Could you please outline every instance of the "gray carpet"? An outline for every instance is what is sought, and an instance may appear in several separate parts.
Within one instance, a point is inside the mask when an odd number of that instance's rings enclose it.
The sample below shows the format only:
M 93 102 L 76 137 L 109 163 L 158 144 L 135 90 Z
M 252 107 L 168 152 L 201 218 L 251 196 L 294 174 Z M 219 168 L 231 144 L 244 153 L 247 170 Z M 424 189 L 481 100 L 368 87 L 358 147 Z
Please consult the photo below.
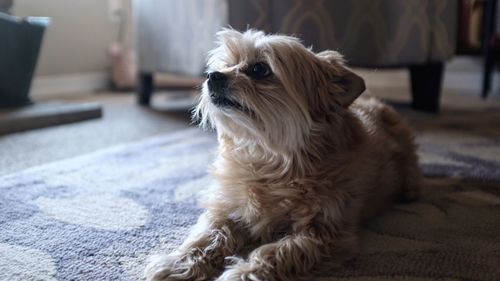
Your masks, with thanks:
M 11 134 L 0 136 L 0 149 L 1 153 L 0 170 L 0 176 L 24 170 L 31 167 L 78 156 L 124 143 L 133 142 L 153 136 L 168 133 L 187 128 L 190 123 L 190 115 L 186 106 L 172 106 L 171 95 L 155 95 L 155 108 L 147 108 L 136 105 L 136 96 L 128 94 L 104 93 L 78 96 L 66 100 L 70 103 L 101 103 L 103 113 L 101 118 L 86 121 Z
M 197 201 L 209 185 L 215 184 L 205 172 L 212 159 L 216 141 L 214 135 L 193 129 L 178 132 L 108 149 L 83 156 L 34 168 L 0 178 L 0 280 L 141 280 L 145 257 L 155 253 L 169 251 L 179 244 L 202 210 L 197 207 Z M 412 204 L 395 206 L 389 213 L 368 223 L 361 233 L 359 253 L 340 269 L 319 280 L 500 280 L 500 176 L 498 172 L 500 163 L 500 132 L 489 130 L 490 126 L 474 126 L 475 130 L 458 128 L 453 118 L 439 125 L 441 129 L 420 131 L 418 137 L 422 166 L 426 174 L 434 177 L 427 182 L 421 200 Z M 491 118 L 481 123 L 495 121 L 495 112 Z M 469 123 L 456 119 L 463 126 Z

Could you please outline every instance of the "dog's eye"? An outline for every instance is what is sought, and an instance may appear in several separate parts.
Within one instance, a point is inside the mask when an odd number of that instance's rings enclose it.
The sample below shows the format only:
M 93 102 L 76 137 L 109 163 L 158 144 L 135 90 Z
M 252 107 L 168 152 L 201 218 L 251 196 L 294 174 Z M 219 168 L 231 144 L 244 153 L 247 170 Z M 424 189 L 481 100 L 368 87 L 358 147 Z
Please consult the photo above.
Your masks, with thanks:
M 254 78 L 264 78 L 270 75 L 271 74 L 271 70 L 269 66 L 265 63 L 261 62 L 258 62 L 249 68 L 249 75 Z

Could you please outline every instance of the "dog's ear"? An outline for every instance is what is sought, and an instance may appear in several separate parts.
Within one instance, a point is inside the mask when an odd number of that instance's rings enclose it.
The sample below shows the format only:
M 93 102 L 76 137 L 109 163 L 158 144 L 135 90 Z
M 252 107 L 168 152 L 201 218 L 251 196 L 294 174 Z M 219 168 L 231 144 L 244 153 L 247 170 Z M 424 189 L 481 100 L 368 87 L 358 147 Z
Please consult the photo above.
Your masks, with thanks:
M 346 68 L 344 73 L 339 82 L 346 91 L 345 94 L 338 95 L 338 98 L 342 106 L 347 107 L 364 92 L 366 88 L 364 80 L 362 78 Z
M 336 101 L 343 107 L 347 107 L 366 90 L 365 81 L 345 66 L 343 58 L 338 52 L 329 50 L 317 54 L 317 57 L 321 59 L 326 65 L 325 70 L 328 79 L 331 83 L 331 91 Z

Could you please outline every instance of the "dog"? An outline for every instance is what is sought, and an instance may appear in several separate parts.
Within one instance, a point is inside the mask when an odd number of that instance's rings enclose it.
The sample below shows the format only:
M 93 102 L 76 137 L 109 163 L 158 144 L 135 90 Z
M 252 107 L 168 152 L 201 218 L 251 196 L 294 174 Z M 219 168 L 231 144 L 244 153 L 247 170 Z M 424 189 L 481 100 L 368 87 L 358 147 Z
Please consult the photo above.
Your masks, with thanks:
M 325 270 L 341 266 L 343 260 L 351 254 L 361 222 L 389 208 L 395 199 L 414 200 L 418 195 L 422 179 L 411 129 L 394 110 L 373 97 L 358 98 L 365 90 L 364 80 L 346 67 L 340 54 L 331 50 L 315 53 L 303 45 L 298 38 L 281 35 L 267 35 L 260 31 L 250 30 L 243 33 L 230 29 L 224 29 L 217 34 L 218 46 L 209 53 L 207 79 L 203 84 L 201 98 L 194 112 L 201 126 L 216 128 L 219 144 L 217 158 L 214 162 L 212 172 L 219 185 L 205 205 L 206 209 L 183 244 L 172 254 L 154 257 L 146 269 L 147 280 L 167 280 L 270 281 L 305 280 Z

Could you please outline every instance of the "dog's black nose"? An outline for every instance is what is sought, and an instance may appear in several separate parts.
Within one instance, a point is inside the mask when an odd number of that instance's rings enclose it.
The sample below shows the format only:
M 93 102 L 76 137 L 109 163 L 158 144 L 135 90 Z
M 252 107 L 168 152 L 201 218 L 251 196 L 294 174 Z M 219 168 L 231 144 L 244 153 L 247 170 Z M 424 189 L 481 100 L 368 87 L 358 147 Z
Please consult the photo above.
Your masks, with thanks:
M 207 77 L 209 80 L 216 81 L 223 81 L 227 80 L 227 76 L 221 72 L 215 71 L 216 72 L 212 72 L 208 73 Z
M 219 91 L 223 89 L 227 86 L 228 77 L 224 74 L 220 72 L 214 71 L 216 72 L 209 72 L 207 76 L 209 89 L 213 91 Z

